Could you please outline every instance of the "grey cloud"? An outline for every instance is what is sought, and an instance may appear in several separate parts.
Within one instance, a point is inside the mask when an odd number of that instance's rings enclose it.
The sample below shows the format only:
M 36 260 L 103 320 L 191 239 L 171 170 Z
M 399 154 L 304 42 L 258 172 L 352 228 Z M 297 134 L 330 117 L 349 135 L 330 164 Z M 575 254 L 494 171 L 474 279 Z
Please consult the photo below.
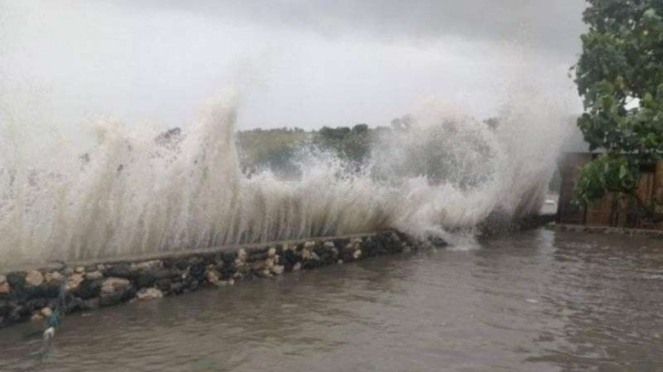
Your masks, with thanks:
M 581 0 L 524 1 L 512 0 L 437 1 L 421 0 L 341 0 L 248 0 L 232 1 L 118 0 L 106 3 L 75 0 L 31 0 L 0 2 L 0 45 L 0 105 L 10 82 L 45 91 L 53 100 L 54 114 L 44 115 L 77 132 L 69 123 L 105 114 L 128 123 L 143 121 L 170 126 L 188 122 L 200 101 L 224 86 L 239 86 L 241 90 L 240 127 L 297 125 L 310 128 L 325 125 L 348 125 L 359 122 L 383 125 L 430 97 L 437 97 L 481 117 L 491 116 L 510 96 L 511 84 L 522 81 L 540 85 L 544 91 L 577 101 L 577 95 L 566 73 L 575 60 L 582 8 Z M 524 50 L 499 43 L 526 40 L 530 46 Z
M 505 41 L 526 42 L 530 47 L 568 56 L 577 52 L 579 47 L 579 34 L 585 29 L 580 18 L 585 5 L 583 0 L 360 0 L 272 0 L 267 2 L 259 0 L 202 0 L 194 2 L 180 0 L 148 1 L 146 2 L 129 2 L 135 6 L 148 7 L 168 7 L 200 13 L 219 18 L 313 31 L 331 37 L 355 36 L 360 35 L 387 40 L 412 40 L 425 42 L 447 36 L 453 36 L 481 41 Z

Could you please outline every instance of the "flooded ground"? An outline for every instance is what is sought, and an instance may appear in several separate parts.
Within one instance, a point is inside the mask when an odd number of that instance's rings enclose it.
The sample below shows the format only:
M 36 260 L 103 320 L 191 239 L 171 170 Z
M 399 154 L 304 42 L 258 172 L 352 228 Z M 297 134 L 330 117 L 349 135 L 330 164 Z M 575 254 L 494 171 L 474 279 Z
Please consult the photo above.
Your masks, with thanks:
M 604 235 L 584 235 L 537 230 L 476 242 L 470 241 L 450 249 L 416 255 L 380 258 L 267 280 L 244 282 L 236 286 L 121 306 L 67 317 L 49 356 L 41 362 L 27 356 L 40 345 L 37 325 L 25 324 L 0 331 L 0 371 L 400 371 L 663 371 L 663 241 Z

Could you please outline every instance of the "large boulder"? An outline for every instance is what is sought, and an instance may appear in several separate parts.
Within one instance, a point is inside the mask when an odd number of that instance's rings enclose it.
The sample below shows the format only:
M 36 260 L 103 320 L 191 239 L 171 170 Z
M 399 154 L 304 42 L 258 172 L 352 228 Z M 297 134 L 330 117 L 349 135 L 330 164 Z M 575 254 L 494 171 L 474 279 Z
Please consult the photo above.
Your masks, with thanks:
M 102 279 L 104 276 L 102 272 L 98 270 L 94 270 L 96 271 L 87 272 L 84 276 L 85 276 L 85 279 L 91 280 L 95 280 Z
M 96 309 L 100 306 L 100 298 L 93 298 L 85 300 L 81 299 L 77 297 L 73 297 L 68 300 L 68 304 L 67 309 L 69 312 L 82 311 L 88 311 Z
M 143 271 L 137 276 L 136 281 L 137 288 L 147 288 L 152 287 L 154 286 L 157 279 L 153 273 L 149 271 Z
M 4 295 L 9 295 L 7 294 L 11 293 L 11 286 L 7 281 L 5 276 L 0 275 L 0 297 Z
M 44 279 L 47 284 L 60 284 L 64 279 L 64 275 L 57 271 L 47 273 L 44 275 Z
M 77 290 L 79 286 L 85 279 L 84 280 L 84 275 L 79 273 L 74 273 L 69 276 L 67 280 L 67 286 L 68 290 L 73 292 Z
M 18 271 L 16 272 L 12 272 L 6 275 L 6 282 L 9 283 L 10 287 L 14 290 L 19 290 L 24 288 L 26 284 L 26 279 L 27 273 L 22 271 Z
M 203 263 L 202 262 L 200 263 L 196 263 L 192 264 L 189 268 L 189 276 L 199 282 L 201 282 L 205 280 L 206 276 L 206 269 Z
M 84 300 L 85 300 L 97 297 L 100 295 L 103 283 L 103 279 L 94 279 L 96 280 L 85 279 L 80 283 L 75 292 L 75 295 L 79 297 Z
M 44 278 L 43 274 L 39 271 L 35 270 L 31 270 L 33 271 L 28 272 L 25 278 L 26 286 L 31 287 L 37 287 L 44 283 Z
M 158 289 L 156 288 L 147 288 L 139 291 L 136 295 L 139 300 L 149 300 L 163 297 L 163 293 Z
M 135 289 L 128 279 L 112 277 L 106 279 L 103 283 L 101 288 L 100 297 L 99 296 L 101 306 L 110 306 L 127 301 L 135 296 Z
M 0 283 L 0 296 L 9 294 L 10 292 L 11 294 L 11 287 L 9 283 L 5 282 L 6 283 Z
M 160 279 L 155 282 L 155 287 L 164 293 L 168 293 L 171 292 L 171 280 L 167 279 Z
M 129 263 L 118 263 L 106 268 L 105 273 L 107 277 L 121 278 L 131 280 L 135 280 L 139 274 L 139 270 L 133 270 Z

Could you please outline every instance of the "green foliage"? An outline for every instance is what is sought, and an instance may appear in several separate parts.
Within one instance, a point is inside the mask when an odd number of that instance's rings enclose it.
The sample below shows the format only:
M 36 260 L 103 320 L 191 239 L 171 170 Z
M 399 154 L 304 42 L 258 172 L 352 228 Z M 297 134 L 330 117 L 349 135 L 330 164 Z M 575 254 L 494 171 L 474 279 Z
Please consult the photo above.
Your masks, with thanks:
M 630 166 L 627 159 L 622 156 L 616 156 L 604 155 L 599 157 L 582 168 L 577 186 L 577 193 L 580 200 L 587 203 L 603 198 L 607 192 L 616 192 L 634 195 L 637 189 L 639 177 L 639 172 L 637 167 Z
M 298 151 L 306 146 L 310 141 L 312 134 L 297 128 L 293 129 L 283 128 L 266 130 L 258 129 L 238 132 L 237 137 L 241 165 L 244 172 L 252 173 L 262 168 L 269 168 L 277 174 L 283 176 L 292 176 L 297 174 L 298 170 L 294 163 L 294 159 Z
M 264 168 L 270 169 L 280 176 L 289 178 L 298 176 L 297 156 L 311 146 L 324 151 L 328 151 L 349 165 L 350 170 L 358 170 L 365 164 L 370 157 L 372 140 L 379 132 L 390 129 L 380 127 L 371 130 L 367 124 L 357 124 L 353 128 L 345 127 L 330 128 L 324 127 L 318 131 L 307 132 L 298 128 L 291 129 L 285 128 L 265 130 L 259 129 L 238 132 L 237 138 L 240 155 L 240 161 L 243 171 L 250 174 Z
M 323 127 L 314 138 L 313 143 L 323 149 L 332 151 L 341 159 L 349 162 L 355 167 L 360 167 L 370 157 L 371 133 L 367 124 L 357 124 L 351 129 L 347 127 L 341 127 L 335 128 Z
M 606 192 L 618 192 L 635 197 L 639 170 L 643 164 L 651 164 L 663 156 L 663 16 L 663 3 L 659 0 L 588 0 L 589 5 L 582 18 L 589 27 L 588 32 L 581 37 L 583 50 L 575 70 L 578 89 L 583 98 L 585 112 L 577 122 L 591 150 L 602 149 L 606 153 L 583 167 L 576 191 L 580 199 L 586 203 L 604 196 Z

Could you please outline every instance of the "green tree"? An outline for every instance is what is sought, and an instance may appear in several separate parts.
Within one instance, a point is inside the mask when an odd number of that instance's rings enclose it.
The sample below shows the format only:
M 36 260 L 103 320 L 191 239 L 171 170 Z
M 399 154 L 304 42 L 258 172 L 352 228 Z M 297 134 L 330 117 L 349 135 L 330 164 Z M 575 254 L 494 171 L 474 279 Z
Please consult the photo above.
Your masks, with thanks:
M 370 157 L 371 143 L 371 133 L 367 124 L 356 124 L 353 128 L 345 127 L 332 128 L 324 127 L 319 131 L 313 142 L 321 148 L 332 151 L 341 159 L 349 162 L 352 169 L 357 170 L 361 168 Z
M 654 207 L 649 201 L 641 200 L 636 195 L 641 165 L 651 164 L 660 159 L 663 153 L 663 17 L 663 3 L 659 0 L 588 0 L 588 6 L 583 15 L 583 20 L 588 26 L 588 32 L 582 35 L 582 53 L 575 69 L 577 87 L 583 99 L 585 112 L 577 122 L 592 150 L 603 149 L 599 156 L 582 168 L 576 190 L 578 198 L 585 204 L 601 198 L 610 191 L 633 199 L 652 217 Z

